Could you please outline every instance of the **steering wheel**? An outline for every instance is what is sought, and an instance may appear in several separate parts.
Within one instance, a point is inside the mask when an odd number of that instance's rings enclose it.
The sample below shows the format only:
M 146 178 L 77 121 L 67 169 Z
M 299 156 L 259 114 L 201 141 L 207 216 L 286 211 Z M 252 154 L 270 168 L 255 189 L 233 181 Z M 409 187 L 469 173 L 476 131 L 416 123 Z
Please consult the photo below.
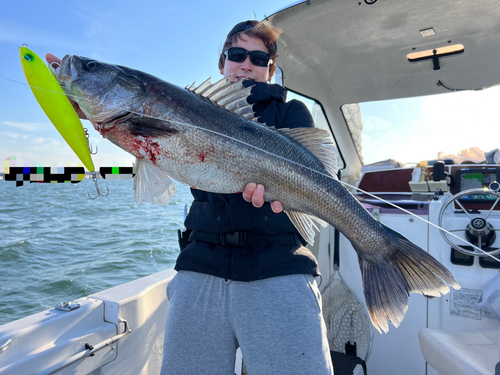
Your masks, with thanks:
M 488 251 L 488 246 L 494 243 L 496 236 L 496 231 L 499 231 L 500 229 L 496 229 L 487 221 L 500 200 L 500 183 L 494 182 L 490 184 L 490 189 L 474 189 L 466 190 L 454 195 L 444 204 L 439 213 L 439 227 L 443 228 L 443 217 L 446 210 L 451 204 L 457 203 L 460 208 L 468 217 L 470 222 L 465 229 L 452 229 L 447 232 L 465 232 L 465 236 L 469 243 L 473 244 L 486 252 L 490 255 L 496 255 L 500 253 L 500 248 L 492 251 Z M 486 194 L 496 196 L 496 200 L 492 201 L 492 205 L 486 215 L 484 213 L 467 211 L 458 199 L 466 195 L 484 195 Z M 443 230 L 440 230 L 441 234 L 445 240 L 451 247 L 460 252 L 470 256 L 485 256 L 487 255 L 476 249 L 469 250 L 458 245 L 457 242 L 464 243 L 455 238 L 453 242 L 449 237 L 454 238 Z

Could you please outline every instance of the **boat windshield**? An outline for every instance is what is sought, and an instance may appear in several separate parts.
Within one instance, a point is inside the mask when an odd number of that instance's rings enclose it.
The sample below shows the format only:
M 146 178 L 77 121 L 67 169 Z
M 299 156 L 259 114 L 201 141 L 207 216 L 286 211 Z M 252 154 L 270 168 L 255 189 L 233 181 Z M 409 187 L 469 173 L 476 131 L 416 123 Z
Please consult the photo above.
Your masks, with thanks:
M 496 86 L 485 90 L 452 92 L 446 94 L 343 105 L 342 109 L 362 162 L 366 165 L 390 159 L 409 164 L 414 164 L 424 160 L 430 160 L 452 158 L 457 164 L 466 160 L 479 161 L 476 156 L 482 152 L 487 153 L 500 148 L 500 87 Z M 496 158 L 495 163 L 500 163 Z

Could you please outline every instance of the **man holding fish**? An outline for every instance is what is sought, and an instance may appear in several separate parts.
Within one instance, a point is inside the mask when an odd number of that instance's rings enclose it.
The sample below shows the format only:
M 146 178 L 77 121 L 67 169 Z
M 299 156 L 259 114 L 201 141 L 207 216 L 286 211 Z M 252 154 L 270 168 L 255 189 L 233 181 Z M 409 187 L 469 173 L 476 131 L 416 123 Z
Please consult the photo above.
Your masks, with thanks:
M 314 221 L 322 225 L 330 224 L 347 238 L 358 255 L 367 309 L 372 323 L 377 330 L 387 332 L 389 319 L 397 328 L 407 312 L 410 293 L 438 296 L 449 292 L 449 286 L 460 288 L 449 271 L 428 253 L 373 217 L 338 179 L 336 161 L 328 131 L 313 127 L 311 117 L 304 105 L 297 101 L 285 102 L 285 91 L 280 86 L 266 84 L 274 71 L 278 30 L 253 20 L 236 25 L 229 33 L 218 65 L 224 78 L 213 84 L 209 82 L 183 89 L 143 72 L 72 55 L 66 55 L 54 72 L 65 94 L 72 98 L 102 136 L 136 157 L 137 173 L 134 182 L 136 201 L 168 204 L 176 190 L 170 178 L 191 186 L 195 200 L 184 224 L 190 233 L 175 266 L 179 272 L 170 283 L 167 292 L 171 305 L 166 325 L 164 370 L 166 374 L 232 373 L 236 347 L 240 347 L 251 374 L 323 374 L 333 372 L 320 308 L 321 300 L 314 278 L 319 275 L 317 261 L 304 244 L 314 242 Z
M 250 374 L 334 374 L 322 315 L 321 298 L 314 276 L 319 276 L 317 261 L 311 252 L 303 246 L 307 243 L 283 211 L 280 201 L 264 202 L 264 185 L 247 182 L 242 193 L 218 194 L 192 188 L 194 200 L 185 222 L 189 238 L 184 240 L 175 268 L 178 272 L 167 288 L 170 307 L 166 327 L 162 374 L 234 374 L 235 352 L 239 346 Z M 273 126 L 278 129 L 285 128 L 314 127 L 313 119 L 304 104 L 295 100 L 286 103 L 286 91 L 278 85 L 268 84 L 275 71 L 277 52 L 276 40 L 282 31 L 257 21 L 245 21 L 237 24 L 228 34 L 219 61 L 220 72 L 230 82 L 242 81 L 245 87 L 253 86 L 248 101 L 262 126 Z M 49 63 L 61 61 L 56 57 L 48 53 L 46 58 Z M 81 118 L 88 118 L 75 102 L 75 109 Z

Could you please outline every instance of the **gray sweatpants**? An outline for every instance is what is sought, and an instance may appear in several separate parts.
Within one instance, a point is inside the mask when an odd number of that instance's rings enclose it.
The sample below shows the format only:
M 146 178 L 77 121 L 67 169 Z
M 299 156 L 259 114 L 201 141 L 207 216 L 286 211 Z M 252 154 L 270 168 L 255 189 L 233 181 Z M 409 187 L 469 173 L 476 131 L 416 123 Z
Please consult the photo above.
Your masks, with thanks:
M 313 276 L 304 274 L 276 277 L 250 282 L 233 281 L 195 272 L 180 271 L 167 286 L 167 294 L 171 304 L 167 319 L 162 370 L 162 375 L 234 375 L 236 348 L 241 347 L 242 354 L 250 375 L 307 375 L 332 375 L 333 371 L 326 334 L 326 330 L 321 313 L 321 297 Z

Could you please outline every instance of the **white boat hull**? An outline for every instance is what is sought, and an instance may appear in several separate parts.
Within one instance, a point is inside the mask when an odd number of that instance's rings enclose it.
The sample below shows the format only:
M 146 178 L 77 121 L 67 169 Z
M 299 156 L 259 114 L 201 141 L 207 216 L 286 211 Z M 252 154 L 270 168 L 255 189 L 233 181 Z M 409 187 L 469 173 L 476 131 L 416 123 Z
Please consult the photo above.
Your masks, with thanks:
M 167 284 L 175 274 L 175 270 L 171 269 L 77 300 L 81 307 L 67 312 L 51 309 L 0 327 L 0 344 L 11 340 L 9 347 L 0 354 L 0 375 L 37 374 L 60 365 L 76 354 L 86 352 L 86 343 L 95 346 L 104 341 L 104 347 L 92 356 L 82 358 L 70 363 L 59 373 L 68 374 L 85 374 L 94 373 L 102 375 L 109 374 L 160 374 L 162 360 L 165 324 L 169 306 L 166 291 Z M 106 340 L 129 329 L 130 333 L 126 334 L 115 342 L 107 345 Z

